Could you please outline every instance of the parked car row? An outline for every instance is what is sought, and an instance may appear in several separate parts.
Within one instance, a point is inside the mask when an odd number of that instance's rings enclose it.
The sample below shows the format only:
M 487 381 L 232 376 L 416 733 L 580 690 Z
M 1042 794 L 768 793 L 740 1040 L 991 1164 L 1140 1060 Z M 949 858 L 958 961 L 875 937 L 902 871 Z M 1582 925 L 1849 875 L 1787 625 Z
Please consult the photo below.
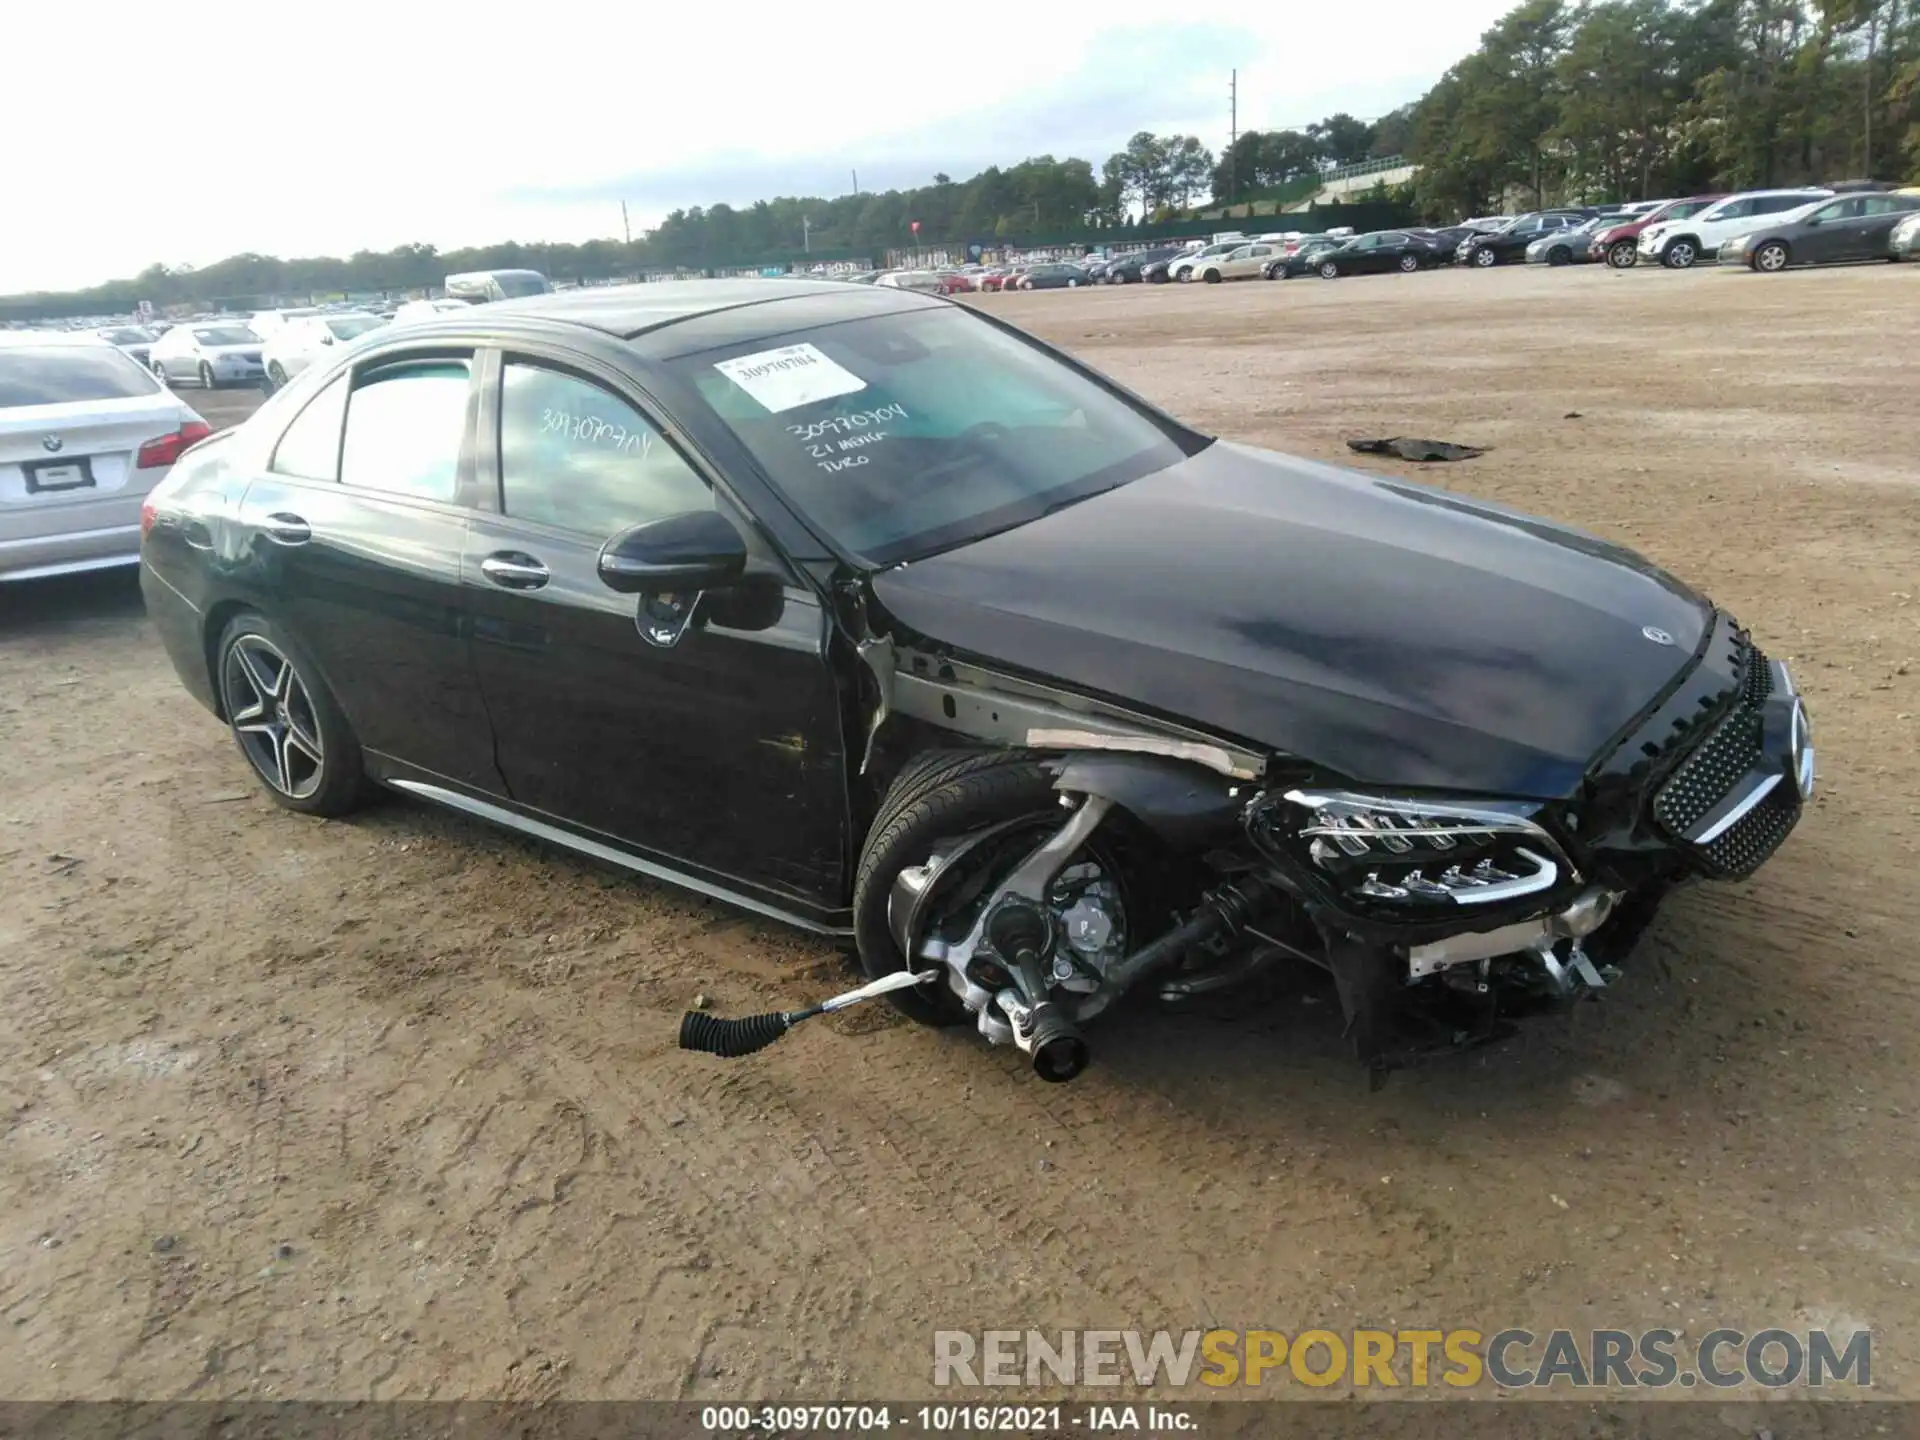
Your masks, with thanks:
M 1617 205 L 1556 207 L 1513 216 L 1476 216 L 1450 227 L 1413 227 L 1375 232 L 1236 236 L 1145 249 L 1122 256 L 1004 266 L 973 265 L 935 271 L 878 273 L 877 282 L 950 294 L 1137 283 L 1217 283 L 1245 279 L 1326 278 L 1385 272 L 1409 273 L 1451 264 L 1483 269 L 1510 264 L 1634 266 L 1643 262 L 1681 270 L 1712 259 L 1770 272 L 1798 265 L 1920 256 L 1920 223 L 1906 223 L 1920 208 L 1920 187 L 1897 190 L 1867 182 L 1840 182 L 1833 185 L 1701 195 Z

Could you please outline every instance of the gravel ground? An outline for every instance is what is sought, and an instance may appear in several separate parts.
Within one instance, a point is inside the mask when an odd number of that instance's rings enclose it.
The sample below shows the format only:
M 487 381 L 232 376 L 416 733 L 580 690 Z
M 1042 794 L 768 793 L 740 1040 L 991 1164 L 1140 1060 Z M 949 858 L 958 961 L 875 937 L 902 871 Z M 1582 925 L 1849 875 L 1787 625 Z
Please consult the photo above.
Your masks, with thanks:
M 1208 430 L 1342 461 L 1347 435 L 1410 433 L 1492 446 L 1487 456 L 1422 476 L 1621 539 L 1709 590 L 1795 667 L 1817 723 L 1823 789 L 1796 835 L 1753 883 L 1684 892 L 1660 918 L 1621 988 L 1504 1046 L 1369 1089 L 1344 1052 L 1327 992 L 1290 981 L 1262 1005 L 1168 1017 L 1140 1008 L 1100 1027 L 1093 1070 L 1066 1088 L 1037 1083 L 1017 1055 L 913 1027 L 878 1006 L 819 1022 L 758 1059 L 726 1065 L 674 1050 L 677 1017 L 700 993 L 736 1015 L 825 995 L 847 980 L 847 961 L 811 941 L 399 800 L 338 824 L 293 818 L 257 794 L 222 728 L 184 695 L 123 576 L 0 594 L 0 1395 L 52 1397 L 924 1397 L 935 1327 L 1470 1326 L 1874 1327 L 1876 1388 L 1920 1397 L 1916 1170 L 1915 816 L 1920 813 L 1920 472 L 1920 266 L 1780 276 L 1543 270 L 980 297 Z M 216 423 L 257 397 L 186 393 Z

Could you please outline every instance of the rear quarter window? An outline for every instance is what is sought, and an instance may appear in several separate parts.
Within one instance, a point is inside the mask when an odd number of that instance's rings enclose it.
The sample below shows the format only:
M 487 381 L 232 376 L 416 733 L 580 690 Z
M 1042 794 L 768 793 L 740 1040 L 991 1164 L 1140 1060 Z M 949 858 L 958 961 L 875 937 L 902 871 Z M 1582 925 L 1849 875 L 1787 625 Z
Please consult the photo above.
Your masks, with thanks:
M 132 398 L 155 394 L 162 388 L 140 365 L 112 347 L 54 346 L 0 347 L 0 409 Z

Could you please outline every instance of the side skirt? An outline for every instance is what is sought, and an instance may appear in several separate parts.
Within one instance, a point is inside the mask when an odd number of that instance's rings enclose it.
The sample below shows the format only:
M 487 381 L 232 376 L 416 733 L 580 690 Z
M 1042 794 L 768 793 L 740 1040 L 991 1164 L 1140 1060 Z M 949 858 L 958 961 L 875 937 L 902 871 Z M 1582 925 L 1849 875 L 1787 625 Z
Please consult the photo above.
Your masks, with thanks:
M 403 792 L 463 812 L 517 832 L 813 934 L 839 939 L 851 938 L 851 926 L 830 923 L 827 918 L 809 916 L 749 894 L 651 860 L 454 789 L 424 781 L 392 776 L 379 776 L 382 782 Z

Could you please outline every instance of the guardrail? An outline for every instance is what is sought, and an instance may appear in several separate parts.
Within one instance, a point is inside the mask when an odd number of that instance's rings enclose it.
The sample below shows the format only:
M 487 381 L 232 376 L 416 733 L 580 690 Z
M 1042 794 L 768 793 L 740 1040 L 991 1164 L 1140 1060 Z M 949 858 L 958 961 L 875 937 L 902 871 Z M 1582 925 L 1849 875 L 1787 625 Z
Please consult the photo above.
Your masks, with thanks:
M 1350 178 L 1410 167 L 1411 163 L 1404 156 L 1394 155 L 1369 160 L 1335 168 L 1324 172 L 1321 177 L 1322 185 Z

